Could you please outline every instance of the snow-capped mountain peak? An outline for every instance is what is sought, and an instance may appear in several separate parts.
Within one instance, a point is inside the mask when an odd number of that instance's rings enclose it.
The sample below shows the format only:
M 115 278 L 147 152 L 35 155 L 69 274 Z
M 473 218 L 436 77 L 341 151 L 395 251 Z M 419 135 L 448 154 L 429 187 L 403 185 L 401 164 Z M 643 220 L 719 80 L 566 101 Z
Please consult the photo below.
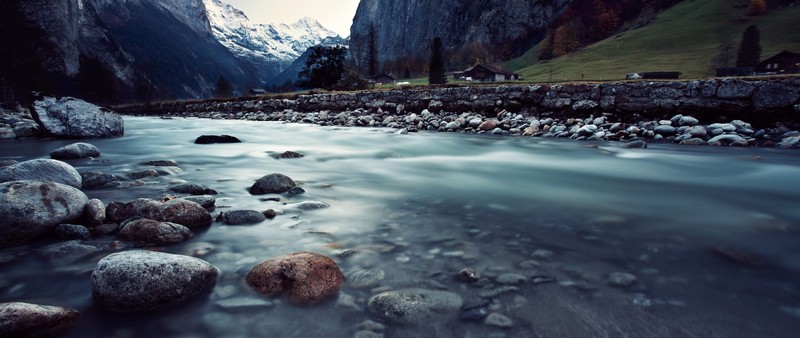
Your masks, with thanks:
M 277 25 L 267 24 L 255 24 L 240 10 L 219 0 L 204 0 L 207 14 L 214 35 L 220 43 L 233 52 L 235 55 L 258 62 L 269 61 L 276 61 L 289 64 L 300 56 L 308 48 L 321 42 L 326 38 L 339 36 L 337 34 L 325 28 L 317 21 L 311 18 L 303 18 L 292 24 L 281 24 Z

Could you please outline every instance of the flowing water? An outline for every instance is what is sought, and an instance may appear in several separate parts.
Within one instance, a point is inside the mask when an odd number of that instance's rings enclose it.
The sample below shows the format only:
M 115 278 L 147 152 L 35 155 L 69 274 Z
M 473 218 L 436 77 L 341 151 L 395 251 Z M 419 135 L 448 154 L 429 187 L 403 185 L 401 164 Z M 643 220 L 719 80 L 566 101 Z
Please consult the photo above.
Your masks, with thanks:
M 102 150 L 101 158 L 70 162 L 80 171 L 100 171 L 118 174 L 144 169 L 139 162 L 171 158 L 179 163 L 180 170 L 116 188 L 86 191 L 90 198 L 126 202 L 139 197 L 161 199 L 171 183 L 186 181 L 218 190 L 214 214 L 237 209 L 285 209 L 284 204 L 309 200 L 329 203 L 331 208 L 311 211 L 291 211 L 255 226 L 227 226 L 216 223 L 187 242 L 161 249 L 168 252 L 194 254 L 220 268 L 221 276 L 211 294 L 189 304 L 162 311 L 140 314 L 107 314 L 93 308 L 89 275 L 97 261 L 113 249 L 78 259 L 48 256 L 36 245 L 0 251 L 0 301 L 24 301 L 73 307 L 82 312 L 82 319 L 67 337 L 353 337 L 365 320 L 382 321 L 366 309 L 366 301 L 377 292 L 414 287 L 447 290 L 460 294 L 466 304 L 481 305 L 512 320 L 511 327 L 503 328 L 453 317 L 419 325 L 384 324 L 386 337 L 771 337 L 796 336 L 800 325 L 800 152 L 768 149 L 736 149 L 652 144 L 649 149 L 629 150 L 612 143 L 593 144 L 553 139 L 434 133 L 396 135 L 385 129 L 333 128 L 308 125 L 190 119 L 127 118 L 124 138 L 90 141 Z M 265 300 L 246 286 L 243 275 L 264 259 L 298 251 L 315 251 L 334 257 L 348 279 L 338 298 L 313 307 L 297 307 L 281 299 Z M 264 201 L 246 191 L 255 179 L 270 173 L 286 173 L 307 191 L 296 197 L 280 196 L 280 201 Z M 0 142 L 0 159 L 24 160 L 44 157 L 67 140 Z M 494 278 L 511 272 L 528 278 L 513 290 L 490 296 L 480 293 L 502 287 Z M 195 145 L 192 140 L 203 134 L 231 134 L 245 141 L 241 144 Z M 607 278 L 612 271 L 636 274 L 639 282 L 630 288 L 611 287 Z M 485 280 L 470 284 L 452 278 L 466 266 L 475 269 Z M 288 150 L 302 152 L 304 159 L 276 159 L 273 155 Z M 87 243 L 108 247 L 112 239 L 98 238 Z M 352 256 L 338 255 L 347 250 L 358 252 Z

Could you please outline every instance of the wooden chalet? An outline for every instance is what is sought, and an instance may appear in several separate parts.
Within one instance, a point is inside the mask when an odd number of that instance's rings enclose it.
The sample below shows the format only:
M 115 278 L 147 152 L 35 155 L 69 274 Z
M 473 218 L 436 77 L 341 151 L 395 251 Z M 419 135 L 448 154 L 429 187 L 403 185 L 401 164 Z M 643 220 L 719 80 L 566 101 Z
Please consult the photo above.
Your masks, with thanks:
M 503 81 L 514 81 L 522 79 L 521 75 L 511 72 L 505 70 L 496 66 L 480 64 L 476 64 L 476 65 L 467 69 L 462 72 L 457 72 L 453 73 L 455 78 L 469 80 L 490 82 Z
M 393 76 L 384 73 L 373 77 L 370 79 L 373 80 L 376 85 L 387 84 L 394 84 L 396 80 Z
M 783 51 L 773 56 L 762 61 L 754 66 L 755 73 L 768 74 L 791 74 L 800 73 L 800 53 L 795 53 L 784 50 Z

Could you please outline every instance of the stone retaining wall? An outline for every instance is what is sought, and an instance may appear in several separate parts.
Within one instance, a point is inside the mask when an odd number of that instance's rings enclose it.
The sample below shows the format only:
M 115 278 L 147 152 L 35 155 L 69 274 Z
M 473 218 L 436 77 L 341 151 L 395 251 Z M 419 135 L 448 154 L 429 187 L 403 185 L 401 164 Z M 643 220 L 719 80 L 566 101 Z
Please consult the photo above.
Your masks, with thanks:
M 741 118 L 757 123 L 789 122 L 796 123 L 800 120 L 800 77 L 761 80 L 732 78 L 682 81 L 648 82 L 622 82 L 593 84 L 511 85 L 428 88 L 401 88 L 392 90 L 300 95 L 293 99 L 257 99 L 214 102 L 197 102 L 183 101 L 119 108 L 120 113 L 135 115 L 183 115 L 192 116 L 215 112 L 223 114 L 254 113 L 267 113 L 283 111 L 306 112 L 332 111 L 337 112 L 361 109 L 373 113 L 379 110 L 384 114 L 399 114 L 418 113 L 425 109 L 434 112 L 474 112 L 486 115 L 505 110 L 530 116 L 546 115 L 553 116 L 564 116 L 575 113 L 586 115 L 603 113 L 616 115 L 622 120 L 635 120 L 644 117 L 655 118 L 672 116 L 677 113 L 691 114 L 711 120 Z

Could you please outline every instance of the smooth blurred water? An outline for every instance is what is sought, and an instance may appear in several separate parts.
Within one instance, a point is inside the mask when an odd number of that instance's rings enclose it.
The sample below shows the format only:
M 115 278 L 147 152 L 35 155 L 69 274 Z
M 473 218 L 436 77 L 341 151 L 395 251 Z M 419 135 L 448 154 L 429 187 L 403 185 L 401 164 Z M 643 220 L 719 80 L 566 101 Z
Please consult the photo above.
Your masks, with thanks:
M 506 329 L 457 320 L 416 327 L 389 324 L 384 334 L 390 337 L 641 336 L 754 337 L 794 336 L 800 327 L 800 152 L 786 150 L 697 147 L 651 144 L 648 149 L 629 150 L 612 143 L 589 143 L 552 139 L 433 133 L 396 135 L 385 129 L 331 128 L 308 125 L 190 119 L 127 118 L 124 138 L 89 141 L 102 149 L 101 158 L 70 162 L 80 171 L 100 171 L 118 174 L 144 169 L 141 161 L 175 159 L 181 168 L 170 175 L 144 179 L 144 185 L 87 191 L 89 197 L 125 202 L 138 197 L 162 198 L 171 183 L 186 181 L 219 190 L 215 215 L 233 209 L 283 209 L 287 203 L 309 200 L 329 202 L 329 209 L 302 212 L 292 211 L 255 226 L 230 227 L 218 223 L 184 243 L 162 250 L 185 254 L 199 243 L 212 249 L 201 257 L 218 267 L 223 275 L 210 296 L 185 306 L 152 314 L 120 315 L 100 313 L 92 306 L 89 275 L 97 260 L 110 251 L 71 262 L 43 258 L 35 246 L 2 251 L 5 263 L 0 263 L 0 301 L 25 301 L 72 306 L 83 312 L 82 320 L 69 337 L 252 337 L 351 337 L 364 319 L 379 320 L 365 310 L 365 302 L 378 291 L 414 287 L 439 288 L 456 292 L 468 301 L 478 298 L 481 288 L 456 281 L 451 276 L 468 266 L 489 277 L 508 272 L 554 277 L 560 284 L 522 284 L 519 291 L 495 297 L 490 309 L 514 319 L 514 327 Z M 340 298 L 315 307 L 296 307 L 278 299 L 272 307 L 232 311 L 218 306 L 225 299 L 262 299 L 241 281 L 249 269 L 267 258 L 306 249 L 334 256 L 348 248 L 363 253 L 337 261 L 345 274 L 366 269 L 385 271 L 385 279 L 367 288 L 345 287 Z M 293 177 L 307 192 L 296 197 L 281 196 L 281 202 L 263 202 L 246 191 L 256 178 L 275 172 Z M 0 158 L 22 160 L 45 157 L 68 140 L 0 142 Z M 614 271 L 634 273 L 640 284 L 629 290 L 609 287 L 605 276 Z M 765 265 L 753 268 L 717 253 L 719 247 L 758 257 Z M 226 134 L 243 139 L 242 144 L 194 145 L 195 137 Z M 305 158 L 277 160 L 270 155 L 289 150 L 304 153 Z M 531 255 L 540 249 L 553 251 L 551 259 Z

